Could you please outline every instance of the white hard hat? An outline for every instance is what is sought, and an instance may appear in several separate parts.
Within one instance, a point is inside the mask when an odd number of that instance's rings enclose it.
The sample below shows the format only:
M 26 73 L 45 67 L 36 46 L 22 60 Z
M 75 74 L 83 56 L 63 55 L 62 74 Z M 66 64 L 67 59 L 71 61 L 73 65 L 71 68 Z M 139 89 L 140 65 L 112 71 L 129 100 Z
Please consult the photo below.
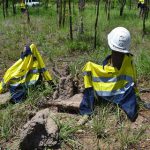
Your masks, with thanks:
M 129 49 L 131 40 L 130 32 L 125 28 L 123 27 L 118 27 L 114 29 L 108 34 L 108 44 L 111 49 L 112 50 L 124 53 L 129 53 Z

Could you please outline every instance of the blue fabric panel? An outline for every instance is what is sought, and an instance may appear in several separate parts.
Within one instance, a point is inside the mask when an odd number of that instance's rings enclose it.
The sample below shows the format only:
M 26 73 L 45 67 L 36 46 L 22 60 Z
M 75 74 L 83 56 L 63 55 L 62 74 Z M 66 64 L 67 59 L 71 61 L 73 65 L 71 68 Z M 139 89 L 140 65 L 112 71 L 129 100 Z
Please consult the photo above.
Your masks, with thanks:
M 134 91 L 133 87 L 131 88 L 125 93 L 120 97 L 121 98 L 117 100 L 121 101 L 119 103 L 120 107 L 124 110 L 128 117 L 131 121 L 135 121 L 138 115 L 138 110 L 137 112 L 138 107 L 136 99 L 135 91 Z
M 101 97 L 104 99 L 119 105 L 125 112 L 130 120 L 133 121 L 136 119 L 138 113 L 137 112 L 137 105 L 136 96 L 134 90 L 133 86 L 132 88 L 131 86 L 125 93 L 116 95 L 115 96 L 111 96 Z
M 128 89 L 125 93 L 116 95 L 114 96 L 102 96 L 102 98 L 109 101 L 117 104 L 124 110 L 128 117 L 131 121 L 135 121 L 135 118 L 136 120 L 138 114 L 137 109 L 137 105 L 136 96 L 134 90 L 134 88 L 132 87 Z M 91 114 L 93 112 L 94 100 L 94 92 L 93 88 L 88 88 L 84 90 L 86 91 L 85 92 L 81 103 L 80 106 L 79 111 L 80 109 L 80 114 L 82 115 L 87 114 Z
M 22 52 L 21 55 L 21 59 L 25 59 L 23 58 L 25 57 L 32 54 L 31 50 L 29 46 L 25 46 L 26 48 L 25 52 Z
M 101 97 L 107 96 L 111 96 L 127 93 L 125 92 L 135 84 L 133 83 L 128 83 L 125 85 L 126 86 L 122 88 L 117 90 L 107 91 L 97 91 L 95 92 L 99 95 L 97 96 L 103 96 Z
M 132 77 L 125 75 L 121 75 L 113 78 L 111 77 L 112 78 L 106 77 L 92 77 L 93 82 L 108 82 L 106 83 L 111 82 L 116 82 L 121 80 L 125 80 L 130 82 L 134 82 L 133 81 Z
M 85 76 L 91 76 L 91 72 L 89 71 L 90 72 L 85 71 L 84 73 L 83 71 L 83 76 L 87 75 Z
M 38 69 L 33 69 L 28 72 L 29 73 L 35 74 L 40 72 L 41 73 L 45 72 L 47 69 L 45 68 L 42 68 Z
M 41 73 L 45 72 L 46 71 L 48 70 L 45 68 L 40 68 L 39 71 Z
M 84 95 L 82 101 L 80 105 L 80 109 L 79 107 L 80 113 L 81 115 L 88 114 L 88 115 L 92 114 L 93 110 L 94 102 L 94 92 L 93 88 L 87 88 L 86 90 L 85 88 Z
M 103 68 L 104 70 L 104 66 L 108 64 L 108 60 L 110 60 L 111 56 L 112 55 L 108 55 L 105 59 L 102 64 L 103 64 Z
M 9 91 L 10 89 L 11 97 L 11 101 L 13 101 L 15 103 L 21 102 L 26 96 L 27 94 L 27 90 L 25 88 L 25 86 L 24 86 L 20 84 L 21 85 L 15 86 L 10 86 Z

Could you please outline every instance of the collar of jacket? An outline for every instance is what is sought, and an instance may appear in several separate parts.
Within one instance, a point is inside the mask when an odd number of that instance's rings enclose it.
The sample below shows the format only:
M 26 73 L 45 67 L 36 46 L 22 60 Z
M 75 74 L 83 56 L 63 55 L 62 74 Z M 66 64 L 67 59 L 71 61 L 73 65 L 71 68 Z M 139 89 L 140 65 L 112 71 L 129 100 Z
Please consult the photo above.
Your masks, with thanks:
M 20 59 L 23 59 L 29 55 L 33 54 L 32 53 L 31 50 L 29 46 L 25 46 L 26 48 L 25 52 L 22 52 L 20 57 L 22 58 Z

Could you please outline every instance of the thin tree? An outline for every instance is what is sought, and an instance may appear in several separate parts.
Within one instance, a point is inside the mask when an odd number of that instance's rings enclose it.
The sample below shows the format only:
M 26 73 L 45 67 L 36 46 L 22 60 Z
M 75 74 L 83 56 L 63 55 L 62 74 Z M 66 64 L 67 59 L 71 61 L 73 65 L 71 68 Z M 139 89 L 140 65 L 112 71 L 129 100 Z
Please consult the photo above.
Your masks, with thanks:
M 129 8 L 131 11 L 132 5 L 132 0 L 129 0 Z
M 122 16 L 123 15 L 124 7 L 126 3 L 126 0 L 119 0 L 120 4 L 120 16 Z
M 49 0 L 44 0 L 44 6 L 47 11 L 48 7 Z
M 94 47 L 96 50 L 97 38 L 97 27 L 99 15 L 99 8 L 100 0 L 98 0 L 97 3 L 97 11 L 95 23 L 95 30 L 94 43 Z
M 27 11 L 27 22 L 29 25 L 30 21 L 30 17 L 28 9 Z
M 15 2 L 16 4 L 15 0 L 12 0 L 12 2 L 13 14 L 16 15 L 16 9 Z
M 59 4 L 59 0 L 56 0 L 56 11 L 58 15 Z
M 110 18 L 110 14 L 111 4 L 111 0 L 106 0 L 105 3 L 105 10 L 107 18 L 108 21 Z
M 27 22 L 29 25 L 30 21 L 30 15 L 29 11 L 28 6 L 26 6 L 26 10 L 25 14 L 27 17 Z
M 72 6 L 73 10 L 72 8 L 73 12 L 72 10 L 74 16 L 75 12 L 75 2 L 76 1 L 72 0 Z
M 6 16 L 5 5 L 5 0 L 2 0 L 2 2 L 3 14 L 4 20 Z
M 58 8 L 58 19 L 59 27 L 61 27 L 62 23 L 62 0 L 59 0 L 59 1 L 58 5 L 59 3 Z
M 85 0 L 79 0 L 78 2 L 79 14 L 80 18 L 80 22 L 79 33 L 82 34 L 84 33 L 84 29 L 83 20 L 83 13 L 85 6 Z
M 5 0 L 5 6 L 6 16 L 8 16 L 8 0 Z
M 149 4 L 149 0 L 145 0 L 143 11 L 143 18 L 142 16 L 143 22 L 143 37 L 146 33 L 146 19 L 148 18 L 149 10 L 149 6 L 148 8 Z
M 68 1 L 69 3 L 68 2 L 69 6 L 69 20 L 70 24 L 69 22 L 70 28 L 70 39 L 73 40 L 73 36 L 72 25 L 72 17 L 71 4 L 71 0 Z
M 63 28 L 65 24 L 66 9 L 66 0 L 64 0 L 63 3 L 63 20 L 62 18 L 63 22 L 62 20 L 63 24 Z

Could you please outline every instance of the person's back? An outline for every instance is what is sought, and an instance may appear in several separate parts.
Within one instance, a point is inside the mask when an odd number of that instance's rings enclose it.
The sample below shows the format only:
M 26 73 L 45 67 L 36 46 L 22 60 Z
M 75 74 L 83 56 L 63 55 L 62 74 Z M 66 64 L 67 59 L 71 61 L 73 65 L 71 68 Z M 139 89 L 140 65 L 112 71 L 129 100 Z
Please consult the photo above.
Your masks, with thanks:
M 21 2 L 20 5 L 21 12 L 24 13 L 26 12 L 26 6 L 24 2 Z
M 19 60 L 12 65 L 6 72 L 3 78 L 2 82 L 0 82 L 0 94 L 4 92 L 6 88 L 9 89 L 9 90 L 11 94 L 11 98 L 12 102 L 16 103 L 21 101 L 25 99 L 28 93 L 27 93 L 29 88 L 34 87 L 44 81 L 46 81 L 50 83 L 51 85 L 52 81 L 52 78 L 45 66 L 45 65 L 41 56 L 35 44 L 31 44 L 30 46 L 25 46 L 23 51 Z

